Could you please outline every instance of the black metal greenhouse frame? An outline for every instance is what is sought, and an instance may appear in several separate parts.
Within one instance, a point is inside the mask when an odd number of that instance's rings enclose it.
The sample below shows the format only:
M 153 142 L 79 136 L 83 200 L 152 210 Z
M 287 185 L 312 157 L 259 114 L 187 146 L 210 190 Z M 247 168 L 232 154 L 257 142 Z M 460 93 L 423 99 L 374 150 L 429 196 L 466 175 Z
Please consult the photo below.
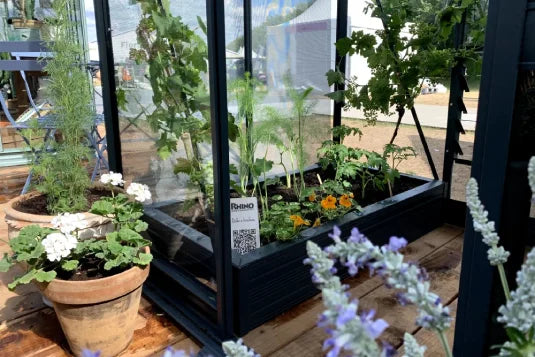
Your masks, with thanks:
M 224 2 L 217 0 L 206 0 L 209 56 L 212 139 L 214 173 L 215 207 L 216 229 L 214 253 L 217 281 L 217 292 L 214 297 L 212 292 L 198 287 L 194 281 L 190 281 L 185 277 L 171 271 L 172 267 L 167 267 L 170 278 L 177 281 L 203 302 L 215 309 L 217 316 L 217 321 L 210 321 L 186 306 L 178 308 L 176 303 L 176 292 L 164 292 L 148 282 L 144 287 L 144 294 L 154 301 L 204 345 L 202 353 L 221 355 L 220 345 L 222 341 L 233 337 L 232 271 L 230 233 L 230 206 L 229 177 L 227 100 L 226 83 Z M 111 22 L 108 0 L 94 0 L 96 22 L 100 61 L 104 103 L 105 122 L 108 144 L 110 170 L 117 172 L 123 171 L 116 91 Z M 247 72 L 252 72 L 252 41 L 251 0 L 244 0 L 244 67 Z M 337 16 L 336 39 L 347 37 L 347 23 L 348 0 L 337 0 Z M 339 126 L 341 122 L 343 103 L 334 104 L 333 126 Z M 336 59 L 342 69 L 345 69 L 345 60 L 337 55 Z
M 217 286 L 217 293 L 198 286 L 196 282 L 173 270 L 171 265 L 157 259 L 153 265 L 161 273 L 163 281 L 179 282 L 182 288 L 168 287 L 165 291 L 149 281 L 144 288 L 144 293 L 194 336 L 204 346 L 203 353 L 221 355 L 220 342 L 233 337 L 234 314 L 230 227 L 229 159 L 225 49 L 224 0 L 206 0 L 209 55 L 211 114 L 214 174 L 216 231 L 214 252 Z M 507 156 L 511 123 L 507 120 L 513 111 L 518 61 L 522 40 L 526 9 L 535 10 L 535 2 L 524 0 L 491 0 L 488 19 L 485 58 L 476 142 L 473 158 L 473 176 L 478 178 L 486 177 L 481 186 L 481 195 L 499 226 L 506 173 Z M 481 356 L 488 340 L 489 293 L 496 279 L 486 261 L 485 249 L 476 237 L 472 229 L 467 225 L 460 289 L 459 308 L 455 345 L 455 356 Z M 122 172 L 121 152 L 110 19 L 108 0 L 94 0 L 101 70 L 110 170 Z M 466 109 L 462 100 L 463 92 L 468 90 L 463 68 L 461 64 L 452 69 L 450 100 L 444 163 L 443 180 L 446 184 L 444 217 L 446 221 L 465 224 L 464 203 L 450 201 L 449 196 L 454 164 L 472 164 L 467 160 L 460 158 L 459 134 L 464 132 L 460 118 Z M 251 0 L 244 0 L 244 71 L 253 72 Z M 348 28 L 348 0 L 337 0 L 336 40 L 346 37 Z M 209 319 L 179 300 L 183 292 L 192 294 L 215 313 L 215 318 Z M 455 45 L 461 47 L 465 36 L 465 16 L 455 31 Z M 343 103 L 334 103 L 333 126 L 341 125 Z M 337 55 L 336 62 L 343 71 L 347 61 Z M 490 86 L 499 87 L 487 92 Z M 535 58 L 529 64 L 534 68 Z

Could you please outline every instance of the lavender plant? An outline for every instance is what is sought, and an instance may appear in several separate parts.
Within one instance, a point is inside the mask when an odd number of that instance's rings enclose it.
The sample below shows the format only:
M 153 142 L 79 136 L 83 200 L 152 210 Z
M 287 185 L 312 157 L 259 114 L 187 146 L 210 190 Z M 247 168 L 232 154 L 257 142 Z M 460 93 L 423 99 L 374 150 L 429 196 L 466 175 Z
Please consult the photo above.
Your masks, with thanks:
M 392 348 L 385 344 L 379 346 L 375 341 L 389 325 L 383 319 L 373 320 L 374 310 L 357 315 L 358 300 L 351 300 L 347 293 L 347 286 L 343 285 L 336 273 L 335 263 L 339 262 L 348 269 L 349 274 L 353 276 L 366 267 L 374 274 L 381 276 L 387 286 L 400 290 L 399 299 L 402 304 L 414 304 L 418 310 L 417 325 L 437 333 L 447 356 L 452 356 L 444 334 L 451 324 L 451 320 L 448 307 L 443 306 L 439 297 L 430 291 L 430 285 L 425 270 L 414 264 L 404 262 L 402 253 L 397 252 L 408 243 L 404 238 L 391 237 L 388 244 L 381 247 L 376 246 L 354 227 L 346 242 L 340 238 L 341 231 L 336 227 L 330 235 L 334 243 L 323 250 L 313 242 L 307 242 L 308 257 L 304 263 L 312 266 L 312 280 L 321 288 L 326 310 L 321 316 L 318 325 L 325 328 L 330 337 L 324 344 L 324 348 L 329 350 L 327 356 L 332 357 L 349 354 L 356 356 L 376 356 L 391 355 Z M 412 348 L 407 353 L 423 351 L 413 339 L 406 343 Z
M 504 323 L 509 340 L 502 345 L 500 351 L 499 356 L 535 356 L 535 248 L 528 253 L 527 258 L 516 277 L 517 289 L 511 292 L 506 279 L 504 266 L 510 254 L 499 243 L 499 236 L 495 229 L 494 221 L 488 221 L 488 213 L 478 197 L 478 185 L 476 179 L 470 178 L 466 192 L 468 206 L 473 219 L 474 230 L 481 233 L 483 237 L 483 242 L 489 246 L 487 253 L 490 264 L 497 267 L 507 303 L 499 308 L 498 322 Z M 532 157 L 528 165 L 528 179 L 532 194 L 532 200 L 535 200 L 535 157 Z

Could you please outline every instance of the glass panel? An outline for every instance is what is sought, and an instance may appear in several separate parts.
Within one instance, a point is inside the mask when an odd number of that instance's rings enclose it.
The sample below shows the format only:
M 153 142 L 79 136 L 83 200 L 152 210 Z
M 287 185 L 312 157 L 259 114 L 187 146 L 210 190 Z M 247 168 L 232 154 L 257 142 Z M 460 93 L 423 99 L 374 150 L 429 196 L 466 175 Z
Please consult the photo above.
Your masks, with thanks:
M 346 139 L 348 146 L 383 153 L 385 145 L 389 143 L 396 133 L 394 144 L 403 147 L 409 146 L 415 149 L 416 156 L 403 161 L 398 165 L 398 170 L 403 173 L 432 178 L 432 172 L 411 112 L 406 107 L 399 131 L 395 131 L 398 114 L 395 107 L 390 108 L 390 114 L 378 113 L 376 125 L 367 125 L 364 111 L 351 107 L 343 111 L 343 125 L 360 128 L 363 133 L 362 138 L 352 137 Z M 441 179 L 442 175 L 450 94 L 450 76 L 433 78 L 420 78 L 421 90 L 414 103 L 415 110 L 422 127 L 432 158 Z M 469 59 L 467 63 L 467 76 L 470 92 L 464 94 L 464 102 L 467 108 L 467 113 L 462 115 L 462 124 L 467 134 L 460 136 L 459 142 L 464 154 L 457 156 L 461 159 L 471 160 L 477 111 L 480 74 L 481 69 L 480 62 Z M 372 11 L 365 11 L 366 4 L 359 2 L 349 2 L 348 14 L 351 33 L 361 31 L 367 35 L 373 35 L 379 43 L 377 32 L 383 30 L 383 25 L 380 19 L 372 16 Z M 479 7 L 470 11 L 465 41 L 466 47 L 475 48 L 479 51 L 482 47 L 484 34 L 478 31 L 484 28 L 485 23 L 483 17 L 486 13 L 488 1 L 481 1 Z M 356 54 L 349 57 L 347 78 L 357 78 L 356 83 L 361 87 L 368 84 L 373 75 L 365 57 Z M 470 173 L 470 166 L 455 165 L 452 186 L 452 199 L 464 199 L 464 188 Z M 434 21 L 435 15 L 443 5 L 440 1 L 414 10 L 414 22 Z M 408 38 L 412 36 L 409 27 L 401 29 L 401 34 Z M 450 42 L 447 46 L 453 46 Z
M 331 138 L 332 116 L 332 103 L 324 94 L 331 92 L 324 73 L 335 67 L 335 52 L 333 44 L 336 37 L 336 1 L 327 1 L 293 0 L 291 1 L 253 1 L 254 5 L 252 23 L 253 77 L 257 85 L 256 90 L 259 104 L 254 113 L 254 122 L 258 125 L 275 117 L 292 123 L 288 129 L 279 128 L 274 131 L 274 137 L 265 139 L 269 144 L 263 143 L 257 147 L 256 155 L 273 161 L 274 165 L 270 173 L 280 174 L 287 170 L 298 169 L 298 164 L 286 149 L 290 143 L 290 136 L 300 137 L 303 142 L 303 163 L 305 167 L 317 162 L 316 152 L 323 141 Z M 277 137 L 284 138 L 277 148 L 275 142 Z M 269 126 L 265 125 L 262 130 L 269 130 Z
M 204 1 L 170 2 L 170 9 L 163 9 L 157 0 L 144 2 L 145 9 L 132 0 L 109 1 L 113 34 L 113 42 L 116 78 L 120 108 L 119 115 L 124 174 L 127 182 L 139 182 L 149 185 L 154 200 L 146 211 L 151 220 L 151 235 L 155 249 L 161 258 L 171 260 L 183 273 L 212 290 L 216 289 L 212 242 L 215 225 L 213 217 L 213 183 L 206 36 L 203 29 L 206 21 L 206 9 Z M 154 9 L 160 17 L 156 23 L 150 15 Z
M 28 1 L 24 2 L 11 0 L 1 1 L 0 8 L 0 41 L 5 43 L 7 48 L 16 41 L 18 45 L 7 52 L 0 53 L 0 60 L 29 60 L 36 61 L 47 54 L 39 52 L 39 44 L 43 41 L 51 40 L 53 32 L 52 26 L 44 22 L 45 17 L 49 16 L 51 12 L 51 3 L 47 1 Z M 19 123 L 27 122 L 38 117 L 37 110 L 42 115 L 48 113 L 47 109 L 50 105 L 46 95 L 47 82 L 45 73 L 40 70 L 40 66 L 35 62 L 33 70 L 17 71 L 0 70 L 0 94 L 5 100 L 8 111 L 13 120 Z M 16 131 L 4 111 L 0 109 L 0 167 L 28 164 L 29 156 L 23 154 L 29 151 L 22 136 Z M 79 25 L 77 29 L 79 41 L 85 45 L 85 17 L 83 11 L 77 2 L 70 13 Z M 42 145 L 44 133 L 32 135 L 32 145 Z
M 288 239 L 297 233 L 287 215 L 285 223 L 288 227 L 273 225 L 266 215 L 274 201 L 272 197 L 283 196 L 286 202 L 299 206 L 300 195 L 304 194 L 298 172 L 306 172 L 307 167 L 317 162 L 317 151 L 323 142 L 331 137 L 333 103 L 324 95 L 332 90 L 328 84 L 325 73 L 335 67 L 336 1 L 285 0 L 279 1 L 252 0 L 251 73 L 245 73 L 245 66 L 241 66 L 241 57 L 231 69 L 233 74 L 228 76 L 229 113 L 236 126 L 237 136 L 230 144 L 231 178 L 234 182 L 232 197 L 257 196 L 260 210 L 260 223 L 261 246 L 277 239 Z M 230 41 L 227 34 L 227 55 L 229 50 L 242 54 L 243 36 Z M 312 184 L 317 185 L 316 174 L 308 174 L 312 179 Z

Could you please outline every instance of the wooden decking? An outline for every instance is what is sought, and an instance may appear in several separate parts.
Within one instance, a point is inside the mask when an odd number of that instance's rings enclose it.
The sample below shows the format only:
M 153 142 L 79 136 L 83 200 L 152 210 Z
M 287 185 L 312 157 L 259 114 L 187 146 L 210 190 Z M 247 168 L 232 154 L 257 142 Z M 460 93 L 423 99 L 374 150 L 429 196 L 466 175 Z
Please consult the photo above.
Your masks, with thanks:
M 40 295 L 33 286 L 26 286 L 15 292 L 10 292 L 5 285 L 14 272 L 0 274 L 0 357 L 43 356 L 70 356 L 66 342 L 53 311 L 43 305 Z M 252 331 L 244 337 L 245 343 L 263 356 L 322 356 L 322 342 L 327 335 L 314 325 L 323 308 L 319 295 Z M 412 243 L 404 250 L 409 260 L 418 261 L 428 270 L 433 288 L 451 308 L 452 314 L 455 316 L 462 244 L 462 229 L 450 226 L 443 226 Z M 414 307 L 400 307 L 395 300 L 395 292 L 386 288 L 378 278 L 371 278 L 366 274 L 361 274 L 347 282 L 350 286 L 351 295 L 360 300 L 360 307 L 364 309 L 375 309 L 378 316 L 388 321 L 390 326 L 383 335 L 384 339 L 397 348 L 403 348 L 401 344 L 404 332 L 408 331 L 416 336 L 418 340 L 428 345 L 427 356 L 442 356 L 440 345 L 433 334 L 415 327 L 414 322 L 416 315 Z M 197 351 L 200 347 L 156 308 L 144 299 L 138 318 L 138 327 L 131 345 L 121 356 L 161 356 L 166 346 L 171 345 L 179 349 Z M 3 208 L 0 204 L 0 238 L 6 239 L 6 229 L 3 219 Z M 8 250 L 6 243 L 0 241 L 0 254 Z M 451 344 L 453 329 L 448 336 Z

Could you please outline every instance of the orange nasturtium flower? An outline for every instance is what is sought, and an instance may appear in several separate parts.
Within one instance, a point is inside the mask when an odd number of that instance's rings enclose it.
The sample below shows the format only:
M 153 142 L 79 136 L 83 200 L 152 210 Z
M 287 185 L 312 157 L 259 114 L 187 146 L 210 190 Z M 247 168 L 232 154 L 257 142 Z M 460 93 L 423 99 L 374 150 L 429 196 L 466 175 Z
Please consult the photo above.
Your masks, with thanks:
M 336 205 L 337 199 L 331 195 L 328 195 L 326 198 L 321 201 L 321 204 L 322 208 L 327 209 L 336 209 Z
M 350 208 L 352 204 L 350 199 L 349 198 L 349 197 L 346 193 L 339 198 L 339 204 L 347 208 Z
M 294 229 L 296 229 L 301 226 L 303 225 L 310 226 L 310 222 L 308 220 L 304 220 L 301 216 L 297 215 L 291 215 L 290 218 L 290 220 L 292 220 L 294 224 Z
M 316 196 L 315 193 L 313 193 L 308 196 L 308 200 L 311 202 L 314 202 L 316 200 Z
M 314 221 L 313 227 L 317 227 L 321 225 L 321 220 L 320 218 L 316 218 L 315 223 Z

